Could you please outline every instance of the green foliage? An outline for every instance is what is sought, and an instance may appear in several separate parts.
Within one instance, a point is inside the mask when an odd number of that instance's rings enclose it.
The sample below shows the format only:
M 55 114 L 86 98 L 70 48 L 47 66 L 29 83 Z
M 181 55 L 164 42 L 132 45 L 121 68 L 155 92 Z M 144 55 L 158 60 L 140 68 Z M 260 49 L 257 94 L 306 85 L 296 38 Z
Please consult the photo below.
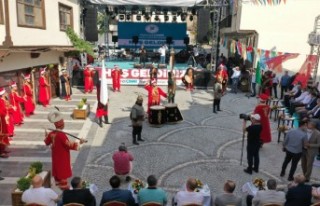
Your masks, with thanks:
M 93 49 L 90 43 L 80 38 L 79 37 L 74 31 L 72 28 L 68 27 L 66 31 L 66 33 L 73 45 L 77 50 L 81 52 L 85 52 L 91 55 L 94 55 Z
M 27 177 L 21 177 L 17 182 L 17 187 L 20 191 L 24 191 L 28 189 L 29 189 L 29 188 L 31 184 L 31 179 Z
M 82 100 L 81 100 L 79 104 L 77 105 L 78 109 L 82 109 L 85 104 Z
M 43 164 L 39 161 L 35 162 L 33 162 L 30 166 L 30 171 L 33 167 L 35 169 L 35 173 L 38 174 L 43 171 Z
M 87 98 L 82 98 L 82 101 L 85 105 L 87 102 Z

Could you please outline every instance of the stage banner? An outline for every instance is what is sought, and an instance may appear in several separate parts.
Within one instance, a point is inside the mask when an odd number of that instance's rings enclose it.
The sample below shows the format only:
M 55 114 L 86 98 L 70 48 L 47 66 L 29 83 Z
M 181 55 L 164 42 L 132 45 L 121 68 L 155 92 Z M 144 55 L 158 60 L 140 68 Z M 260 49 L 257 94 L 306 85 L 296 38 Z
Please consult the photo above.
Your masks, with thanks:
M 154 23 L 156 22 L 149 23 L 127 22 L 118 22 L 118 43 L 119 47 L 128 48 L 139 48 L 143 44 L 146 48 L 153 49 L 157 49 L 163 44 L 167 44 L 166 40 L 172 39 L 172 43 L 171 46 L 176 49 L 182 49 L 186 47 L 184 43 L 184 39 L 187 35 L 186 30 L 187 32 L 187 27 L 186 23 Z M 133 40 L 138 40 L 137 44 L 134 43 Z
M 149 80 L 149 69 L 128 69 L 126 70 L 122 69 L 123 74 L 121 76 L 121 85 L 145 85 Z M 166 73 L 170 70 L 164 69 L 159 69 L 158 72 L 158 85 L 167 85 L 168 81 L 168 74 Z M 176 84 L 179 85 L 183 85 L 182 80 L 182 78 L 185 74 L 185 70 L 174 70 L 175 75 L 176 79 Z M 112 68 L 107 68 L 106 71 L 107 80 L 107 84 L 111 85 L 112 84 L 112 80 L 111 76 Z M 99 73 L 100 78 L 101 76 L 101 67 L 95 67 L 95 68 Z

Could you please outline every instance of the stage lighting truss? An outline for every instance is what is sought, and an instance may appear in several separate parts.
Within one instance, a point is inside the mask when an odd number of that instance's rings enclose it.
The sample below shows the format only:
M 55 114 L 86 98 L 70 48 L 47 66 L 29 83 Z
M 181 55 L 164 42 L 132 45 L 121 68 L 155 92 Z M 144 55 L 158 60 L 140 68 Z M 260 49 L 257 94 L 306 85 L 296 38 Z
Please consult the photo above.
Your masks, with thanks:
M 121 8 L 120 6 L 118 10 L 119 14 L 126 14 L 126 8 L 124 6 L 121 6 Z

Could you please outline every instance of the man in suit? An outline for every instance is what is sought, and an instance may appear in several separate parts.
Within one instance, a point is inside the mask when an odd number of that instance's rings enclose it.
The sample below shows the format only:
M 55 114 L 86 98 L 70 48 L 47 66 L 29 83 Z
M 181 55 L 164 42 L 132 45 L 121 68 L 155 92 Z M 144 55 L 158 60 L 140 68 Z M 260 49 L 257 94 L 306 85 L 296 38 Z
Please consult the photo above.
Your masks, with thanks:
M 320 133 L 316 128 L 316 122 L 314 121 L 310 121 L 308 124 L 308 133 L 307 131 L 308 136 L 308 140 L 305 142 L 301 160 L 301 164 L 304 175 L 306 179 L 306 182 L 309 182 L 312 171 L 314 159 L 315 157 L 318 153 L 320 145 Z
M 216 197 L 214 205 L 217 206 L 225 206 L 229 205 L 240 206 L 242 205 L 242 198 L 235 195 L 233 193 L 235 189 L 236 185 L 234 181 L 228 180 L 227 180 L 224 185 L 224 194 L 221 194 Z
M 285 193 L 281 191 L 276 191 L 277 183 L 275 179 L 269 179 L 267 182 L 267 186 L 268 190 L 261 190 L 257 192 L 252 201 L 253 202 L 253 206 L 262 206 L 268 203 L 274 203 L 278 204 L 283 205 L 286 200 L 285 197 Z
M 100 206 L 103 206 L 105 203 L 113 201 L 116 201 L 124 203 L 128 206 L 133 206 L 135 205 L 135 201 L 133 197 L 131 192 L 128 190 L 119 189 L 121 180 L 120 179 L 118 176 L 115 175 L 110 178 L 109 182 L 112 188 L 112 189 L 103 193 L 102 198 L 100 204 Z
M 83 182 L 81 178 L 79 177 L 74 177 L 71 181 L 72 190 L 64 190 L 62 196 L 62 200 L 63 204 L 76 203 L 82 204 L 88 206 L 94 206 L 96 205 L 96 201 L 95 197 L 91 194 L 90 190 L 86 188 L 83 188 Z
M 304 175 L 300 174 L 298 174 L 294 176 L 294 182 L 295 186 L 290 187 L 286 195 L 286 201 L 284 206 L 309 206 L 311 205 L 312 193 L 312 188 L 310 185 L 306 185 L 305 183 L 305 179 Z

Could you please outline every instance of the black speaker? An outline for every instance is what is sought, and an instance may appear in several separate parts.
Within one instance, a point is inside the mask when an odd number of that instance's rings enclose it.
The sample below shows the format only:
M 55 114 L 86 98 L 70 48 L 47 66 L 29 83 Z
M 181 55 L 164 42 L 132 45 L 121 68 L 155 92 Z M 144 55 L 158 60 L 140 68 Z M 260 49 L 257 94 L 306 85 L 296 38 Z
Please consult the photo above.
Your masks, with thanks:
M 112 36 L 112 42 L 114 43 L 118 42 L 118 36 Z
M 135 44 L 137 44 L 139 41 L 139 37 L 137 36 L 133 36 L 132 38 L 132 42 Z
M 166 37 L 166 43 L 168 44 L 172 44 L 173 42 L 173 40 L 171 36 L 167 36 L 169 37 Z
M 185 37 L 184 40 L 184 44 L 189 45 L 190 41 L 190 38 L 189 37 Z
M 209 31 L 210 16 L 210 12 L 209 9 L 208 9 L 203 8 L 198 11 L 197 26 L 197 41 L 200 43 L 205 43 L 207 40 L 207 35 Z
M 97 22 L 97 12 L 96 8 L 87 8 L 85 17 L 84 21 L 85 27 L 85 39 L 88 41 L 98 41 L 98 37 Z

